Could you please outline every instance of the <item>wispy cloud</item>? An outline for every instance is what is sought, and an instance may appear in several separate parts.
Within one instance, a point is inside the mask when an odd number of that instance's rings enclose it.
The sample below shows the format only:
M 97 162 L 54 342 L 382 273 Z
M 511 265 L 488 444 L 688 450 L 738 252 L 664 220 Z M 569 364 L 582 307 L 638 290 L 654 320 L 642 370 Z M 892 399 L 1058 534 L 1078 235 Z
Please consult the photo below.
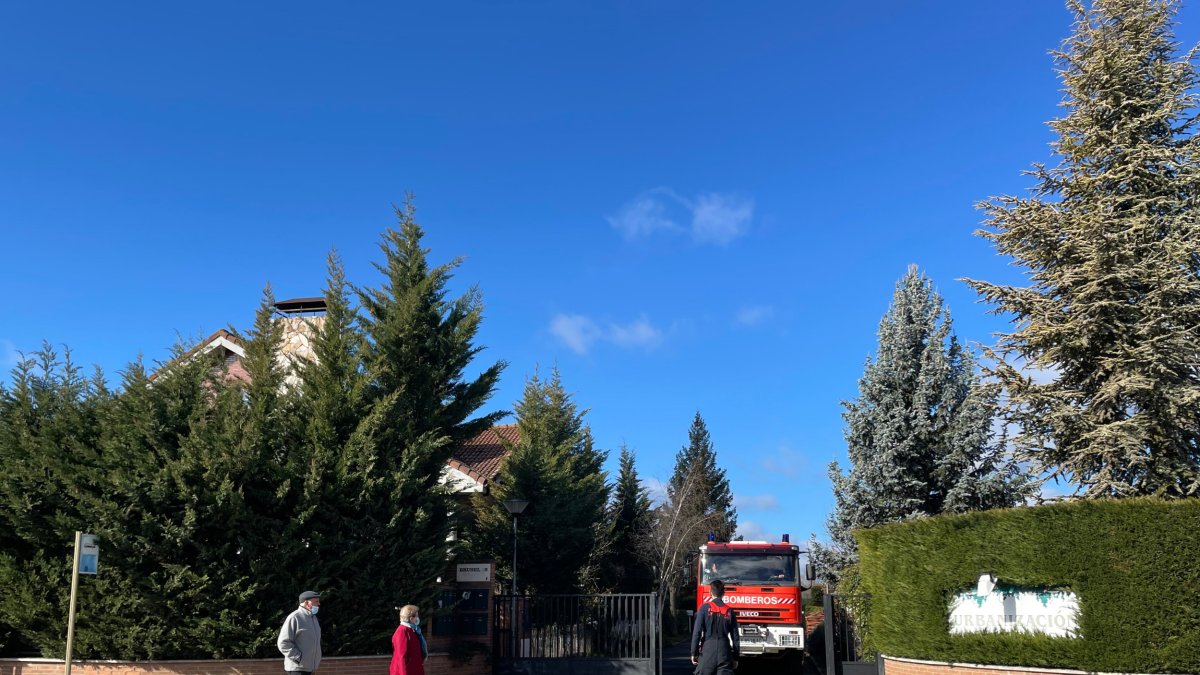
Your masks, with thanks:
M 0 339 L 0 368 L 7 370 L 17 365 L 21 361 L 21 356 L 14 343 L 6 339 Z
M 644 317 L 625 325 L 615 324 L 610 325 L 608 335 L 612 342 L 624 348 L 640 348 L 651 349 L 661 344 L 663 337 L 663 332 L 651 324 L 649 320 Z
M 806 469 L 808 462 L 801 453 L 788 447 L 784 446 L 778 449 L 776 453 L 766 456 L 761 461 L 761 465 L 768 475 L 780 475 L 788 477 L 797 477 Z
M 699 243 L 714 243 L 720 245 L 725 245 L 745 233 L 753 216 L 754 205 L 753 200 L 735 195 L 710 193 L 699 196 L 691 207 L 693 212 L 692 229 L 693 236 Z
M 646 489 L 653 505 L 657 506 L 666 501 L 667 495 L 667 487 L 666 483 L 656 478 L 651 477 L 639 479 L 642 487 Z
M 770 319 L 774 314 L 774 308 L 766 305 L 757 305 L 755 306 L 746 306 L 739 309 L 735 316 L 735 323 L 740 326 L 747 327 L 755 327 L 761 325 Z
M 754 200 L 744 195 L 713 192 L 701 194 L 693 198 L 683 196 L 667 188 L 655 188 L 639 195 L 622 206 L 615 215 L 607 217 L 608 222 L 628 240 L 648 237 L 660 232 L 688 233 L 696 243 L 724 246 L 747 232 L 753 219 Z
M 779 509 L 779 502 L 777 497 L 771 494 L 753 495 L 741 495 L 735 494 L 733 498 L 733 505 L 739 509 L 764 510 L 772 511 Z
M 559 314 L 552 318 L 550 325 L 550 331 L 570 348 L 580 354 L 586 354 L 592 345 L 601 335 L 602 331 L 593 320 L 584 315 Z
M 768 531 L 764 526 L 754 521 L 744 520 L 738 523 L 736 535 L 740 536 L 749 541 L 765 541 L 772 542 L 779 540 L 779 534 Z
M 652 193 L 646 193 L 625 204 L 616 215 L 607 217 L 610 224 L 624 235 L 626 239 L 636 239 L 649 236 L 660 231 L 678 231 L 684 229 L 666 215 L 666 205 Z
M 601 341 L 610 343 L 625 349 L 638 349 L 651 350 L 659 346 L 664 341 L 664 332 L 653 324 L 647 317 L 641 317 L 628 323 L 600 322 L 585 315 L 571 314 L 558 314 L 551 319 L 549 331 L 573 351 L 582 355 L 587 354 L 596 343 Z

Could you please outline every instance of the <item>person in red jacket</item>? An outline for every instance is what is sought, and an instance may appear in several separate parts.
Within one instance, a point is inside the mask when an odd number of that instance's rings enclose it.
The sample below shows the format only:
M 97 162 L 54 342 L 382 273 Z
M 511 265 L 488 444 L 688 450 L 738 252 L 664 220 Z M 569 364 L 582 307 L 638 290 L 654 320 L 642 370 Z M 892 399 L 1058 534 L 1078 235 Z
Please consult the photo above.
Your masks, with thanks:
M 418 607 L 414 605 L 406 605 L 400 609 L 400 624 L 392 637 L 393 652 L 388 675 L 424 675 L 424 662 L 426 654 L 425 641 L 420 632 L 419 625 L 420 620 Z

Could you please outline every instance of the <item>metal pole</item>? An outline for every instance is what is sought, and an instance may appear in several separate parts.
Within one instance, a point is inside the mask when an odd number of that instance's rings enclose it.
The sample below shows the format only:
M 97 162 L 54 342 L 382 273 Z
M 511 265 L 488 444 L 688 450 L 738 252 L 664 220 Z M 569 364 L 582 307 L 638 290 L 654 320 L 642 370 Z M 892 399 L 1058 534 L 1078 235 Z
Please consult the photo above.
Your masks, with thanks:
M 517 659 L 520 655 L 518 651 L 519 639 L 518 633 L 519 611 L 518 607 L 517 574 L 517 517 L 515 513 L 513 515 L 513 552 L 512 575 L 512 619 L 511 623 L 512 643 L 512 658 Z
M 841 675 L 841 666 L 835 649 L 835 635 L 837 619 L 833 594 L 828 592 L 827 588 L 823 598 L 825 642 L 826 656 L 826 668 L 825 672 L 829 675 Z
M 82 531 L 76 531 L 75 535 L 72 571 L 72 578 L 69 605 L 67 642 L 66 643 L 65 666 L 64 675 L 70 675 L 71 672 L 75 614 L 78 583 L 78 572 L 80 560 Z

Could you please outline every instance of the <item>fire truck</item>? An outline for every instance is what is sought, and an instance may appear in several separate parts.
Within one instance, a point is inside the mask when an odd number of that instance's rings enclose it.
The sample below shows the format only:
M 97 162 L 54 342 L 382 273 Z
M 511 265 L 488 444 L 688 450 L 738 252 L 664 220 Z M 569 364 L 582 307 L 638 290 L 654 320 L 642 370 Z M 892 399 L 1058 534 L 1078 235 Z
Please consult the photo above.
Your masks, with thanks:
M 762 541 L 738 541 L 718 543 L 711 534 L 708 543 L 699 547 L 697 582 L 697 610 L 712 598 L 707 585 L 718 578 L 725 583 L 724 600 L 736 613 L 739 628 L 741 656 L 804 654 L 806 636 L 801 595 L 803 587 L 799 562 L 799 547 L 790 543 L 788 534 L 783 534 L 781 544 Z M 811 582 L 814 577 L 812 565 L 805 565 L 804 580 Z

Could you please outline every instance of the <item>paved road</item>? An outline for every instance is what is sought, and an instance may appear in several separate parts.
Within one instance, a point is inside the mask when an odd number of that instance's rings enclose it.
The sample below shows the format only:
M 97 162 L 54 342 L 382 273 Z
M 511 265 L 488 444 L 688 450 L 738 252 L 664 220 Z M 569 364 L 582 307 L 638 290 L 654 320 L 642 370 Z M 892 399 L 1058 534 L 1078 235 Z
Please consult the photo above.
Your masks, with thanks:
M 820 675 L 823 659 L 819 661 L 807 654 L 801 663 L 799 659 L 779 659 L 771 660 L 759 658 L 746 659 L 740 662 L 736 675 Z M 664 648 L 663 657 L 663 675 L 692 675 L 693 671 L 688 652 L 688 644 L 685 642 Z M 814 643 L 823 648 L 823 642 L 817 642 L 816 639 L 823 640 L 823 634 L 819 635 L 814 634 Z

